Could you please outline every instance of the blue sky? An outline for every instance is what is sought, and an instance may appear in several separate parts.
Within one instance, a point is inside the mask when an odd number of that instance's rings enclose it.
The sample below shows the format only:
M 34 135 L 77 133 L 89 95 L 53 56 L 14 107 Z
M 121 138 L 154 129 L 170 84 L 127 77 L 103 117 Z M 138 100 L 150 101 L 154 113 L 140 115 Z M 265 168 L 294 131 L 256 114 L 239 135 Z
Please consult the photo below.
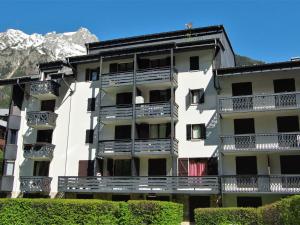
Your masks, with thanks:
M 20 29 L 27 33 L 46 33 L 52 31 L 63 32 L 76 30 L 80 27 L 85 27 L 95 34 L 102 40 L 144 34 L 183 29 L 185 23 L 192 22 L 194 27 L 220 24 L 224 25 L 236 53 L 269 62 L 289 60 L 292 56 L 300 56 L 300 1 L 295 0 L 199 0 L 93 0 L 0 0 L 0 33 L 10 28 Z

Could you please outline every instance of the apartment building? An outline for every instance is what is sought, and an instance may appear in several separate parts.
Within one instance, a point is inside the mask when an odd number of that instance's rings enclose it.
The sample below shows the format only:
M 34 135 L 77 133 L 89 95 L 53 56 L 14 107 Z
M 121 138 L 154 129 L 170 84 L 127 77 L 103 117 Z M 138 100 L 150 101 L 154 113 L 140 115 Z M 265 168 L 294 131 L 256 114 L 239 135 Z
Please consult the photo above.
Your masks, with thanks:
M 13 93 L 8 122 L 7 142 L 5 150 L 4 173 L 1 179 L 0 188 L 3 196 L 10 197 L 91 198 L 114 200 L 145 199 L 177 201 L 184 204 L 186 217 L 193 219 L 193 209 L 197 207 L 248 205 L 263 204 L 286 195 L 296 193 L 299 185 L 297 174 L 298 127 L 297 72 L 299 61 L 248 67 L 235 67 L 234 53 L 223 26 L 207 27 L 183 30 L 90 43 L 86 45 L 87 55 L 71 57 L 65 60 L 39 64 L 40 74 L 0 81 L 0 85 L 12 85 Z
M 223 202 L 225 206 L 235 205 L 242 206 L 257 206 L 269 203 L 287 195 L 300 192 L 300 158 L 299 149 L 300 145 L 299 126 L 299 99 L 300 82 L 299 78 L 300 70 L 300 60 L 294 60 L 285 62 L 241 67 L 220 69 L 216 71 L 219 83 L 218 109 L 220 121 L 220 155 L 222 183 Z

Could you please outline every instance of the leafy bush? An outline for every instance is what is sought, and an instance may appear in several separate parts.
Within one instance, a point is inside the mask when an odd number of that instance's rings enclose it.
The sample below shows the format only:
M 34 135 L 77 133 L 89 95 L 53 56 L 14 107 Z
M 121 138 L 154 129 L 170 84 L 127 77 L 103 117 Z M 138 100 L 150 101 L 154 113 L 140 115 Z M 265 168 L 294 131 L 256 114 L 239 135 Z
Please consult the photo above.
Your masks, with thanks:
M 300 195 L 290 197 L 286 198 L 274 203 L 260 208 L 260 212 L 262 220 L 262 224 L 265 225 L 291 225 L 300 224 Z
M 197 225 L 227 225 L 231 224 L 238 225 L 255 225 L 259 224 L 259 222 L 257 214 L 257 209 L 253 208 L 202 208 L 200 209 L 195 209 L 195 221 Z
M 101 224 L 110 225 L 119 224 L 123 225 L 130 224 L 180 224 L 182 216 L 182 205 L 170 202 L 135 201 L 131 201 L 127 203 L 123 202 L 117 202 L 97 200 L 81 200 L 51 199 L 0 199 L 0 224 L 36 224 L 40 225 L 49 224 Z
M 196 224 L 201 225 L 228 225 L 230 224 L 239 225 L 293 225 L 300 224 L 300 195 L 297 195 L 283 199 L 277 202 L 261 207 L 257 209 L 253 208 L 217 208 L 195 209 L 195 216 Z

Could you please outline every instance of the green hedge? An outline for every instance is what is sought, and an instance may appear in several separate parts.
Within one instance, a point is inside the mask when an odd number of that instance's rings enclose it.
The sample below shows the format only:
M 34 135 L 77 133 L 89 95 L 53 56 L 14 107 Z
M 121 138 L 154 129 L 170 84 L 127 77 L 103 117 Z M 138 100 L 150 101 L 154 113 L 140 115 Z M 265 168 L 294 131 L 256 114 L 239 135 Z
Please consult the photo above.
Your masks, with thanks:
M 229 224 L 240 225 L 258 225 L 257 209 L 253 208 L 201 208 L 199 209 L 195 209 L 195 220 L 197 225 L 225 225 Z
M 36 224 L 40 225 L 49 224 L 91 224 L 124 225 L 128 224 L 132 225 L 143 224 L 160 224 L 167 225 L 180 224 L 183 216 L 183 208 L 181 204 L 169 202 L 151 201 L 129 201 L 128 203 L 97 200 L 77 200 L 55 199 L 0 199 L 0 224 Z
M 293 225 L 300 224 L 300 195 L 296 195 L 291 197 L 285 198 L 279 201 L 269 205 L 262 207 L 259 209 L 259 213 L 261 216 L 261 220 L 262 220 L 261 224 L 266 225 Z
M 289 197 L 281 200 L 272 204 L 261 207 L 256 209 L 257 208 L 211 208 L 195 209 L 195 220 L 197 225 L 227 225 L 231 224 L 238 225 L 289 225 L 295 225 L 300 224 L 300 195 Z

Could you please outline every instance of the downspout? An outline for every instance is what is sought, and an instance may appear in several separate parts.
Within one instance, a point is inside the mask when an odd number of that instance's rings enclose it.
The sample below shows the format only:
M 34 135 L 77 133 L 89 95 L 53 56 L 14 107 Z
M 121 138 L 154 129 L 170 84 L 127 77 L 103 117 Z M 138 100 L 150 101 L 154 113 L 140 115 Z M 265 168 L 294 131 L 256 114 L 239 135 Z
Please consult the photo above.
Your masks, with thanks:
M 76 83 L 77 73 L 77 69 L 72 66 L 69 61 L 69 58 L 67 58 L 67 64 L 69 65 L 73 72 L 75 76 L 75 80 L 74 78 L 75 85 L 74 90 L 72 89 L 71 88 L 64 79 L 64 77 L 62 77 L 63 82 L 66 84 L 70 91 L 70 98 L 69 109 L 68 116 L 67 133 L 67 140 L 65 154 L 65 161 L 64 176 L 66 176 L 67 172 L 68 153 L 69 145 L 70 129 L 71 119 L 72 101 L 72 96 L 73 94 L 76 90 Z

